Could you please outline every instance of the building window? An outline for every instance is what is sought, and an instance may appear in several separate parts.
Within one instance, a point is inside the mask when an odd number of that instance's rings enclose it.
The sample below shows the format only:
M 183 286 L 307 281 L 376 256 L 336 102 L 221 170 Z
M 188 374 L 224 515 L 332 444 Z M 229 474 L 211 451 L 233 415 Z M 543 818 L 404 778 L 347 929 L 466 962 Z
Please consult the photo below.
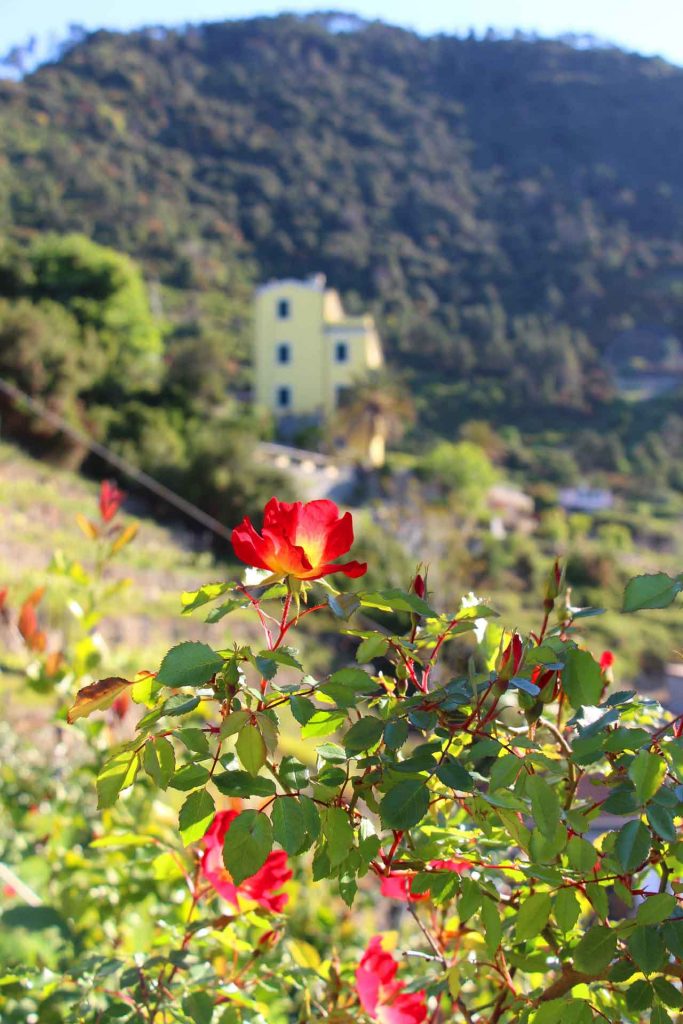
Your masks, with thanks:
M 276 351 L 276 356 L 278 364 L 288 364 L 291 360 L 291 349 L 289 343 L 278 343 Z
M 335 349 L 335 361 L 338 363 L 344 363 L 348 361 L 348 344 L 344 341 L 336 342 Z
M 282 386 L 277 389 L 277 405 L 279 409 L 288 409 L 291 405 L 291 389 L 287 386 Z
M 277 315 L 278 319 L 285 319 L 289 318 L 290 314 L 290 303 L 288 299 L 279 299 L 277 302 Z

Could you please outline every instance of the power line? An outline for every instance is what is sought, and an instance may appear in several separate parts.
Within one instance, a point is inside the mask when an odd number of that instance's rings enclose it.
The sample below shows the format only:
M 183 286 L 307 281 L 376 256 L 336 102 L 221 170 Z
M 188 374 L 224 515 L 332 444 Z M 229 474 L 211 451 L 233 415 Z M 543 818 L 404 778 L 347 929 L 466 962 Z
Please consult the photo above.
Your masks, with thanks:
M 18 407 L 23 404 L 42 419 L 58 429 L 140 485 L 217 535 L 227 540 L 231 540 L 231 530 L 214 518 L 143 471 L 134 466 L 105 446 L 68 424 L 61 416 L 50 410 L 42 403 L 7 381 L 0 377 L 0 392 L 4 394 Z

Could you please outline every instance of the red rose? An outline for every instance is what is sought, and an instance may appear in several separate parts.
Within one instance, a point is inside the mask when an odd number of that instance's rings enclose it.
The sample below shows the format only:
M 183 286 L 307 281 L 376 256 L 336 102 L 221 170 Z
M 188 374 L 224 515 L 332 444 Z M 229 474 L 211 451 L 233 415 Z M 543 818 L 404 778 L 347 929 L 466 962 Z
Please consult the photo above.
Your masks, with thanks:
M 100 514 L 104 522 L 109 522 L 114 516 L 118 510 L 125 496 L 125 495 L 113 482 L 105 480 L 101 484 L 99 500 L 99 506 Z
M 238 811 L 230 810 L 217 813 L 203 840 L 204 852 L 201 863 L 201 873 L 217 892 L 236 907 L 240 908 L 240 896 L 245 901 L 254 901 L 265 909 L 274 912 L 281 912 L 288 900 L 288 894 L 277 892 L 292 878 L 292 873 L 287 864 L 287 854 L 283 851 L 271 852 L 262 866 L 255 874 L 238 885 L 235 884 L 223 861 L 223 847 L 225 837 L 233 821 L 238 815 Z
M 380 1024 L 423 1024 L 427 1016 L 427 1010 L 424 989 L 414 993 L 404 993 L 404 982 L 396 980 L 398 965 L 391 955 L 383 949 L 381 936 L 374 936 L 369 944 L 356 972 L 356 988 L 362 1008 L 371 1017 Z
M 289 576 L 303 580 L 313 580 L 339 571 L 350 577 L 360 577 L 367 571 L 367 564 L 355 561 L 339 564 L 331 561 L 348 552 L 354 539 L 351 513 L 347 513 L 340 517 L 338 508 L 334 502 L 324 499 L 303 503 L 287 504 L 273 497 L 265 506 L 262 536 L 257 532 L 249 519 L 245 518 L 232 532 L 232 543 L 236 556 L 248 565 L 267 570 L 278 576 Z

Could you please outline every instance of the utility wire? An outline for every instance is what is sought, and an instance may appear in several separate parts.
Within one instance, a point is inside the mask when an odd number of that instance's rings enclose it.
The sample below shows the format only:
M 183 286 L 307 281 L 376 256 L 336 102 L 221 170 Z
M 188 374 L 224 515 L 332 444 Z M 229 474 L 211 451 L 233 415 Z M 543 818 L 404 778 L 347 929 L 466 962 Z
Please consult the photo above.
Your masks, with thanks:
M 130 463 L 105 446 L 68 424 L 61 416 L 50 410 L 41 402 L 31 397 L 13 384 L 0 377 L 0 392 L 4 394 L 18 407 L 25 405 L 38 416 L 58 429 L 119 470 L 123 474 L 217 535 L 227 540 L 231 539 L 231 530 L 204 511 Z

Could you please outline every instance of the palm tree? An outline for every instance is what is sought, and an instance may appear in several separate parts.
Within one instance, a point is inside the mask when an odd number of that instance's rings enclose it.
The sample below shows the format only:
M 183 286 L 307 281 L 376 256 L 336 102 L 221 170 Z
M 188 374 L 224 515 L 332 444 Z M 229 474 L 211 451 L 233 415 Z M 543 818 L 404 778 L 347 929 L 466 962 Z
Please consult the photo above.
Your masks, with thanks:
M 386 443 L 398 441 L 415 421 L 416 415 L 413 400 L 406 388 L 399 380 L 383 371 L 376 371 L 354 385 L 342 397 L 331 423 L 333 443 L 337 448 L 342 447 L 358 461 L 367 467 L 378 468 L 384 464 Z

